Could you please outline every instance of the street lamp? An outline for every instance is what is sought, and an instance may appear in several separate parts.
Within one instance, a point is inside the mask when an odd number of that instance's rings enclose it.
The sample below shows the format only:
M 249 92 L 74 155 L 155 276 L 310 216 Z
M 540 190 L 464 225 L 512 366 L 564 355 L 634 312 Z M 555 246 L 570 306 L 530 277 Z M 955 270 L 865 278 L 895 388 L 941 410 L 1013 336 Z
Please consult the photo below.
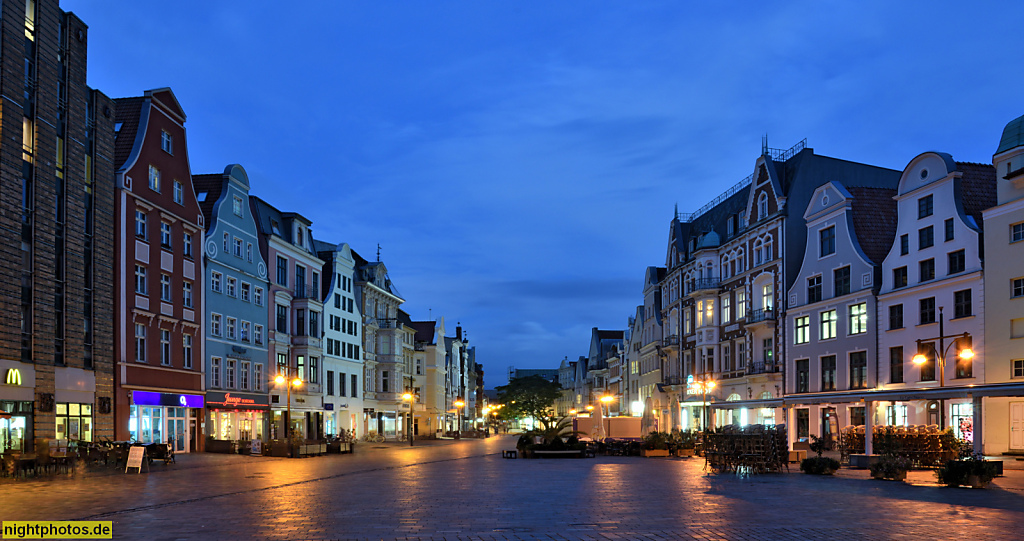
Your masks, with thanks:
M 286 426 L 285 436 L 290 446 L 291 438 L 291 430 L 290 407 L 291 405 L 290 394 L 292 386 L 299 387 L 302 385 L 302 380 L 297 377 L 289 382 L 287 377 L 288 367 L 285 367 L 285 373 L 280 373 L 276 376 L 275 381 L 278 385 L 286 384 L 288 381 L 286 399 L 287 403 Z
M 705 433 L 708 429 L 707 397 L 707 393 L 711 390 L 713 390 L 716 384 L 713 380 L 707 377 L 704 381 L 700 382 L 702 393 L 703 426 Z
M 458 397 L 454 404 L 457 409 L 457 426 L 456 439 L 461 439 L 462 412 L 462 409 L 465 405 L 465 403 L 461 397 Z
M 944 335 L 944 326 L 943 307 L 939 306 L 939 336 L 916 340 L 918 353 L 912 359 L 913 363 L 920 366 L 928 361 L 928 357 L 922 353 L 922 342 L 938 340 L 939 344 L 937 352 L 942 352 L 938 359 L 940 380 L 940 388 L 944 387 L 944 369 L 950 348 L 962 340 L 964 345 L 957 355 L 961 360 L 970 361 L 975 355 L 971 348 L 972 340 L 970 333 L 966 332 L 961 334 L 949 335 Z M 940 405 L 939 420 L 940 430 L 945 430 L 945 420 L 944 399 L 940 398 Z M 945 339 L 952 339 L 951 343 L 946 347 Z M 933 344 L 932 350 L 935 351 Z
M 409 417 L 407 430 L 410 447 L 414 445 L 413 422 L 413 414 L 414 400 L 415 396 L 409 392 L 405 392 L 402 396 L 403 401 L 407 402 L 409 405 Z

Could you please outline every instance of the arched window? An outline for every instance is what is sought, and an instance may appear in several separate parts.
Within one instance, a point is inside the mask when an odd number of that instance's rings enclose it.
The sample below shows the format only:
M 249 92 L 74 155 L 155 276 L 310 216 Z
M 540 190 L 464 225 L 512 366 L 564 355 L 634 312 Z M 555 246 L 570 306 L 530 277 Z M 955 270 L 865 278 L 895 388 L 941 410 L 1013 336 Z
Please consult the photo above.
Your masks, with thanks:
M 755 241 L 754 248 L 754 266 L 759 266 L 762 262 L 762 241 L 759 239 Z
M 758 220 L 763 220 L 768 214 L 768 198 L 766 193 L 762 192 L 758 199 Z
M 773 260 L 773 245 L 771 237 L 768 237 L 765 242 L 764 247 L 764 261 L 767 262 Z
M 729 256 L 722 256 L 721 261 L 721 266 L 722 270 L 721 275 L 722 279 L 726 279 L 730 277 L 729 270 Z
M 739 249 L 737 253 L 736 260 L 736 272 L 739 273 L 743 272 L 745 269 L 745 255 L 743 249 Z
M 705 265 L 705 271 L 706 269 L 705 275 L 706 278 L 710 279 L 714 278 L 713 263 L 711 260 L 708 260 Z

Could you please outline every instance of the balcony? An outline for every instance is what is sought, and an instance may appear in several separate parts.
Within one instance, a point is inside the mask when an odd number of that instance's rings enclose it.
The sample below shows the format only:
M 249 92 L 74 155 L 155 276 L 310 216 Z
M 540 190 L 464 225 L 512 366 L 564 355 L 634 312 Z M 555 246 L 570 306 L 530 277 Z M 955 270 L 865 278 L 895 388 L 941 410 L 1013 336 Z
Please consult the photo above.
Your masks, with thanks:
M 700 279 L 692 280 L 687 283 L 687 291 L 689 295 L 693 295 L 701 293 L 717 293 L 721 287 L 721 278 L 702 278 Z
M 300 285 L 295 287 L 293 294 L 293 299 L 303 299 L 320 300 L 317 290 L 311 286 Z
M 775 363 L 756 362 L 748 365 L 747 374 L 758 374 L 775 373 L 779 372 L 779 365 Z
M 667 351 L 671 351 L 678 350 L 680 341 L 679 340 L 679 336 L 675 335 L 663 337 L 662 343 L 663 341 L 662 347 Z
M 748 313 L 746 317 L 746 327 L 748 330 L 755 331 L 761 328 L 774 328 L 776 323 L 776 313 L 770 309 L 758 309 Z
M 397 328 L 398 320 L 395 318 L 377 318 L 377 322 L 378 328 L 383 329 L 392 329 Z
M 685 385 L 687 379 L 682 376 L 676 375 L 669 376 L 663 376 L 663 383 L 670 386 L 679 385 Z

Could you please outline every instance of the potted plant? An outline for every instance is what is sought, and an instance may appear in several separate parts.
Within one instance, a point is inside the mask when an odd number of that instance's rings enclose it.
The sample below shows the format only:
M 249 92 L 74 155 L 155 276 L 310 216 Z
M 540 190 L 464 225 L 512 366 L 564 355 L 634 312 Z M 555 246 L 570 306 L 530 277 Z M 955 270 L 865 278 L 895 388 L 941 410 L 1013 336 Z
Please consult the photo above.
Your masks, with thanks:
M 810 449 L 816 453 L 816 457 L 810 457 L 802 460 L 800 467 L 801 471 L 808 474 L 819 475 L 832 475 L 839 469 L 840 463 L 833 458 L 821 456 L 829 444 L 828 440 L 820 438 L 815 435 L 809 435 L 812 441 L 809 445 Z
M 669 435 L 664 432 L 651 432 L 645 436 L 641 448 L 641 456 L 648 457 L 665 457 L 669 456 Z
M 976 455 L 964 460 L 950 460 L 936 470 L 936 474 L 940 483 L 953 487 L 964 485 L 969 485 L 975 488 L 985 488 L 998 473 L 998 465 L 993 461 L 987 461 Z
M 910 460 L 904 457 L 892 455 L 886 455 L 881 457 L 879 461 L 870 466 L 870 470 L 873 477 L 877 479 L 884 479 L 902 481 L 906 479 L 907 473 L 911 466 Z
M 676 456 L 681 457 L 692 457 L 695 455 L 695 451 L 697 440 L 697 433 L 694 431 L 688 431 L 684 432 L 679 432 L 677 436 L 677 441 Z

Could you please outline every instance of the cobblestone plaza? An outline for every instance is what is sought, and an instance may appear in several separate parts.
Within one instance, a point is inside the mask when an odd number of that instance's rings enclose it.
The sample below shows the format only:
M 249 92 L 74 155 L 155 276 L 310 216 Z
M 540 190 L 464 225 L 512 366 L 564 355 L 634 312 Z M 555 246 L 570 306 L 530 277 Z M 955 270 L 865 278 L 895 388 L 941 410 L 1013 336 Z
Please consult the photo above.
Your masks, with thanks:
M 710 475 L 702 471 L 703 459 L 651 459 L 601 456 L 576 460 L 502 460 L 500 451 L 515 445 L 511 436 L 482 440 L 440 441 L 415 446 L 360 444 L 354 454 L 304 459 L 286 459 L 208 454 L 181 456 L 177 465 L 155 464 L 151 473 L 79 472 L 69 477 L 1 481 L 0 517 L 6 520 L 111 520 L 115 538 L 156 540 L 197 539 L 697 539 L 1018 539 L 1024 512 L 1024 471 L 1009 469 L 986 490 L 954 489 L 937 486 L 932 471 L 913 472 L 906 483 L 870 480 L 866 471 L 842 470 L 834 477 L 809 476 L 796 472 L 755 476 Z

